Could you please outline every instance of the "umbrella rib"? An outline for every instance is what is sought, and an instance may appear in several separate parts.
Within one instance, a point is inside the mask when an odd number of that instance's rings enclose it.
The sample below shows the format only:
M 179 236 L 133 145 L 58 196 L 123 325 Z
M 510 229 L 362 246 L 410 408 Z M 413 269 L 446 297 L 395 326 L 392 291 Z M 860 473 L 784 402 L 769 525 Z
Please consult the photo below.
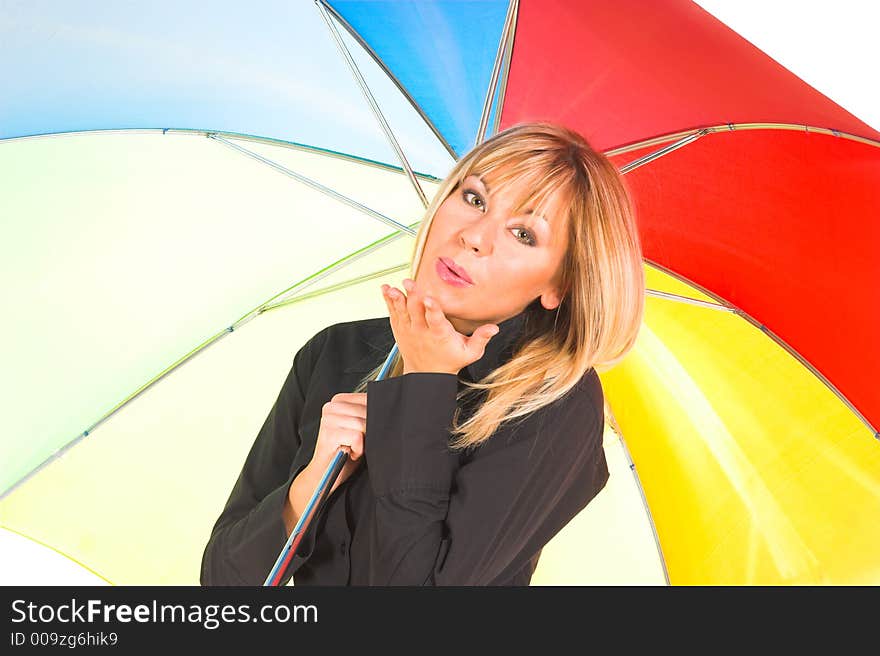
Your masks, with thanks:
M 645 155 L 624 165 L 620 170 L 621 175 L 628 173 L 633 170 L 687 145 L 708 134 L 708 130 L 702 129 L 689 134 L 673 143 Z
M 804 357 L 795 349 L 761 322 L 757 320 L 741 309 L 736 308 L 735 313 L 746 320 L 761 331 L 801 363 L 804 367 L 815 375 L 830 391 L 836 395 L 839 399 L 868 429 L 875 439 L 880 440 L 880 432 L 847 398 L 841 391 Z
M 667 585 L 671 585 L 665 558 L 660 540 L 649 504 L 638 474 L 636 466 L 627 447 L 621 430 L 606 399 L 606 404 L 607 410 L 610 416 L 610 423 L 618 438 L 618 442 L 631 471 L 636 487 L 639 492 L 643 507 L 651 528 L 657 550 L 657 554 L 663 569 L 664 578 Z
M 785 130 L 828 135 L 851 140 L 875 147 L 880 147 L 880 141 L 840 131 L 835 129 L 818 127 L 799 124 L 775 123 L 728 123 L 698 128 L 694 128 L 664 135 L 614 148 L 603 152 L 607 157 L 611 157 L 638 150 L 646 147 L 665 143 L 675 140 L 679 141 L 627 164 L 620 171 L 624 173 L 695 140 L 708 134 L 729 131 L 758 130 Z
M 428 200 L 418 181 L 415 177 L 411 167 L 404 153 L 385 118 L 366 82 L 343 41 L 339 32 L 326 10 L 324 3 L 320 0 L 315 0 L 315 4 L 326 24 L 339 50 L 349 67 L 355 79 L 391 146 L 400 160 L 412 185 L 424 207 L 428 207 Z
M 116 129 L 103 129 L 81 130 L 37 134 L 0 138 L 0 147 L 3 143 L 34 139 L 73 136 L 108 134 L 152 134 L 160 132 L 164 135 L 168 133 L 180 135 L 201 136 L 218 135 L 239 140 L 276 146 L 329 156 L 339 159 L 398 173 L 404 173 L 402 167 L 351 154 L 302 143 L 273 138 L 220 130 L 213 130 L 190 128 L 120 128 Z M 417 177 L 430 182 L 439 182 L 441 179 L 429 174 L 413 171 Z
M 681 274 L 647 258 L 643 258 L 644 262 L 688 285 L 693 287 L 702 293 L 716 300 L 720 307 L 715 307 L 709 304 L 707 305 L 713 309 L 726 309 L 734 314 L 739 316 L 761 331 L 798 361 L 832 392 L 866 427 L 875 439 L 880 440 L 880 431 L 848 400 L 844 394 L 804 357 L 795 349 L 761 322 L 739 307 L 729 302 L 710 290 L 687 278 Z M 701 305 L 706 302 L 700 302 L 695 299 L 687 299 L 694 304 Z M 652 291 L 652 295 L 665 295 L 669 293 Z M 684 303 L 687 297 L 678 297 Z
M 499 76 L 506 51 L 511 29 L 517 9 L 517 0 L 510 0 L 500 38 L 488 89 L 484 101 L 477 135 L 475 141 L 476 146 L 484 140 L 495 92 L 498 86 Z
M 515 39 L 519 5 L 519 0 L 512 0 L 516 5 L 513 18 L 511 23 L 508 41 L 504 56 L 503 69 L 501 83 L 494 121 L 493 122 L 493 134 L 497 133 L 499 129 L 510 71 L 512 54 Z
M 209 133 L 208 138 L 223 144 L 241 153 L 253 158 L 298 181 L 353 208 L 394 228 L 411 236 L 415 236 L 415 230 L 348 197 L 307 177 L 293 171 L 273 161 L 215 134 Z
M 360 34 L 337 12 L 335 8 L 323 2 L 325 8 L 339 24 L 343 26 L 351 36 L 370 56 L 396 86 L 400 92 L 404 96 L 434 134 L 453 159 L 457 161 L 459 157 L 455 150 L 448 142 L 420 105 L 413 97 L 382 59 Z
M 659 290 L 646 289 L 646 295 L 673 301 L 711 309 L 735 313 L 735 309 L 731 307 L 717 303 L 708 302 L 668 292 L 664 292 Z
M 359 276 L 304 294 L 297 294 L 289 298 L 270 305 L 265 305 L 260 312 L 264 312 L 293 304 L 299 302 L 337 291 L 357 284 L 405 270 L 411 266 L 409 262 Z
M 276 295 L 251 312 L 245 315 L 231 326 L 235 329 L 255 314 L 262 313 L 273 302 L 282 303 L 291 298 L 296 297 L 299 291 L 314 284 L 324 278 L 395 240 L 401 237 L 403 233 L 397 232 L 382 238 L 340 259 Z

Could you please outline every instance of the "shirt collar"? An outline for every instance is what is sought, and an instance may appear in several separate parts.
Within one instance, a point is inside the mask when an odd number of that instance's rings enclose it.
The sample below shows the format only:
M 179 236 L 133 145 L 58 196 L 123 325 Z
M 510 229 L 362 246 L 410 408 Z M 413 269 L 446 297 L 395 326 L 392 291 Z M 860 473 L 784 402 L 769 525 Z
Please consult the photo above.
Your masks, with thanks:
M 465 368 L 472 382 L 480 380 L 511 357 L 516 346 L 518 339 L 522 334 L 525 322 L 525 310 L 497 324 L 500 331 L 488 341 L 483 356 Z M 394 339 L 389 320 L 386 318 L 377 325 L 380 329 L 377 334 L 369 335 L 367 355 L 346 369 L 344 373 L 366 373 L 383 363 L 394 343 Z

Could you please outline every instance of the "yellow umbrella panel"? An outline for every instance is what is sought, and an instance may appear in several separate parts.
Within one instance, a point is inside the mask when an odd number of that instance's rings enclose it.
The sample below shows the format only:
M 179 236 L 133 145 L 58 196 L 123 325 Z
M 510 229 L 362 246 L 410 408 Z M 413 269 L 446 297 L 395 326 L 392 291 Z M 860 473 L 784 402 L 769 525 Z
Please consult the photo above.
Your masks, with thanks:
M 604 388 L 642 484 L 672 584 L 879 584 L 880 576 L 880 454 L 872 433 L 844 400 L 800 360 L 756 326 L 736 313 L 649 296 L 643 328 L 636 346 L 620 365 L 602 376 Z M 658 270 L 647 267 L 647 288 L 714 302 Z

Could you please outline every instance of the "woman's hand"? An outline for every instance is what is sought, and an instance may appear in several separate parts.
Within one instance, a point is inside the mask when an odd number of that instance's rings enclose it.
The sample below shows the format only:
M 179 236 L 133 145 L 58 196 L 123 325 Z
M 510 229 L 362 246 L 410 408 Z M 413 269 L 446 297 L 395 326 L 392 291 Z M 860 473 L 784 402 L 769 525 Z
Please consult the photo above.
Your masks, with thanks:
M 348 453 L 349 458 L 336 480 L 328 495 L 354 473 L 360 465 L 364 449 L 364 436 L 366 429 L 367 393 L 339 393 L 323 406 L 318 436 L 314 453 L 307 467 L 314 474 L 322 476 L 340 447 Z
M 485 324 L 476 329 L 471 336 L 460 334 L 449 321 L 435 300 L 423 295 L 412 279 L 404 279 L 403 284 L 408 293 L 408 297 L 401 291 L 387 285 L 382 286 L 383 295 L 388 307 L 392 330 L 404 363 L 404 374 L 418 372 L 432 372 L 458 374 L 461 369 L 482 357 L 487 343 L 500 329 L 494 324 Z

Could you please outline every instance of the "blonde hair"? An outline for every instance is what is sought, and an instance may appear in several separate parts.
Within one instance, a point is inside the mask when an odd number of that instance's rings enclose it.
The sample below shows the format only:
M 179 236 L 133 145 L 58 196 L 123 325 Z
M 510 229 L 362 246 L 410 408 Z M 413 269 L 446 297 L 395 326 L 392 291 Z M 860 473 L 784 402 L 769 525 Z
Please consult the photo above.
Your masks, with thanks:
M 462 404 L 458 404 L 453 421 L 451 449 L 474 448 L 491 437 L 502 422 L 522 418 L 555 401 L 571 390 L 592 367 L 602 373 L 619 362 L 634 345 L 643 319 L 645 290 L 642 256 L 632 199 L 618 170 L 602 153 L 596 152 L 580 134 L 557 124 L 538 122 L 516 124 L 479 144 L 457 162 L 438 189 L 418 229 L 411 264 L 411 278 L 415 279 L 431 224 L 439 207 L 468 175 L 490 180 L 493 195 L 513 183 L 522 183 L 527 195 L 516 203 L 516 213 L 530 206 L 537 212 L 554 198 L 567 212 L 568 247 L 561 269 L 562 302 L 554 312 L 544 309 L 538 298 L 525 308 L 524 332 L 510 360 L 474 383 L 462 381 L 466 388 L 457 396 L 460 402 L 485 389 L 487 397 L 467 421 L 458 425 Z M 392 362 L 386 377 L 401 376 L 403 365 L 399 352 Z M 367 383 L 378 376 L 381 366 L 372 371 L 355 390 L 366 391 Z

